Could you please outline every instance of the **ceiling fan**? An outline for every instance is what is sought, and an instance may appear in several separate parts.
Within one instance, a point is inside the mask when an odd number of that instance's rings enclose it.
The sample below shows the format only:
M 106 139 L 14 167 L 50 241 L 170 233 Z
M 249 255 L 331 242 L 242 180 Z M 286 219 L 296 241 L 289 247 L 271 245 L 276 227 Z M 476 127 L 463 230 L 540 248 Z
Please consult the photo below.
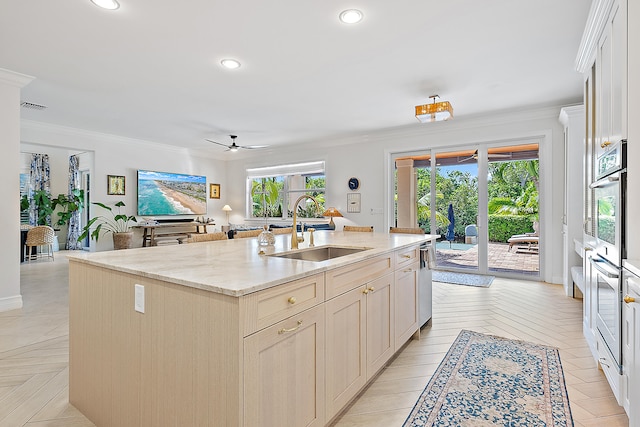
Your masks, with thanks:
M 268 145 L 243 146 L 239 145 L 236 144 L 235 140 L 237 137 L 237 135 L 229 135 L 232 140 L 232 144 L 230 145 L 225 144 L 215 141 L 209 139 L 205 139 L 206 141 L 219 145 L 226 147 L 227 147 L 227 151 L 237 152 L 240 149 L 259 149 L 268 147 Z
M 489 159 L 496 158 L 512 158 L 512 154 L 510 153 L 488 153 L 488 155 Z M 478 158 L 478 150 L 476 150 L 472 155 L 458 159 L 458 163 L 460 163 L 468 161 L 474 159 L 472 160 L 477 160 Z

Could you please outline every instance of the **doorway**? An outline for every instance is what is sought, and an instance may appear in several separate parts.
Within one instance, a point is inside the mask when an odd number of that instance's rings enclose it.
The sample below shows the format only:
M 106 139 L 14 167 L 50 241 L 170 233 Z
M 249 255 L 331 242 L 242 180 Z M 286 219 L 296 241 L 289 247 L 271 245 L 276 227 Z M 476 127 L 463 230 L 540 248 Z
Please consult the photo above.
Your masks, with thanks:
M 400 227 L 420 226 L 428 233 L 441 235 L 436 244 L 437 268 L 443 270 L 497 274 L 503 276 L 540 276 L 540 247 L 538 243 L 539 215 L 538 143 L 480 145 L 453 151 L 449 149 L 434 149 L 408 155 L 397 155 L 394 160 L 396 165 L 395 224 Z M 411 168 L 414 179 L 406 179 L 407 167 Z M 415 211 L 413 217 L 408 211 Z M 415 226 L 409 223 L 415 219 Z

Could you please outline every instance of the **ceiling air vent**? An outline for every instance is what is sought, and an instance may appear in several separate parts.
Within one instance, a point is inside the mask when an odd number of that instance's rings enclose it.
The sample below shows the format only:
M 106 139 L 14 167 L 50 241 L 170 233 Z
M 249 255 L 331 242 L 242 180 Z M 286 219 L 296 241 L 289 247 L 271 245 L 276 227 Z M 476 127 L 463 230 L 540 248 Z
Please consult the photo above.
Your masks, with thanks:
M 21 107 L 29 109 L 38 110 L 43 110 L 47 108 L 47 106 L 37 104 L 28 102 L 21 102 Z

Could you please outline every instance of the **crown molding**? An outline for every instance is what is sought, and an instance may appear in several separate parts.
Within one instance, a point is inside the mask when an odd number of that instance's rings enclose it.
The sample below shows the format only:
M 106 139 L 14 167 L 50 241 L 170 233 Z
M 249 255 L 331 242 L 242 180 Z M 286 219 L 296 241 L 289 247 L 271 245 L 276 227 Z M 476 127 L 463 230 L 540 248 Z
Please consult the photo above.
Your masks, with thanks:
M 583 103 L 578 105 L 568 106 L 561 109 L 559 117 L 559 121 L 565 126 L 567 126 L 571 118 L 580 117 L 584 116 L 585 110 Z
M 607 19 L 613 7 L 615 0 L 594 0 L 591 6 L 575 63 L 575 68 L 578 72 L 583 73 L 592 65 L 595 59 L 598 40 L 607 22 Z
M 21 88 L 25 86 L 35 79 L 35 77 L 15 72 L 5 69 L 0 68 L 0 83 Z

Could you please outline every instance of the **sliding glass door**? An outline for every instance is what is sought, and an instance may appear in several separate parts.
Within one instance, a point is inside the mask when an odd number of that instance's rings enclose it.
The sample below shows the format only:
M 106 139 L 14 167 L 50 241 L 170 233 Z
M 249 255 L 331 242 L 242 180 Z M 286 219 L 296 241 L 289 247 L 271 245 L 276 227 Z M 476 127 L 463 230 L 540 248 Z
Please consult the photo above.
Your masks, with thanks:
M 395 225 L 403 227 L 419 226 L 428 233 L 442 235 L 436 245 L 437 265 L 438 269 L 454 271 L 488 273 L 504 275 L 539 275 L 538 214 L 538 143 L 531 144 L 480 146 L 456 150 L 433 150 L 396 157 Z

